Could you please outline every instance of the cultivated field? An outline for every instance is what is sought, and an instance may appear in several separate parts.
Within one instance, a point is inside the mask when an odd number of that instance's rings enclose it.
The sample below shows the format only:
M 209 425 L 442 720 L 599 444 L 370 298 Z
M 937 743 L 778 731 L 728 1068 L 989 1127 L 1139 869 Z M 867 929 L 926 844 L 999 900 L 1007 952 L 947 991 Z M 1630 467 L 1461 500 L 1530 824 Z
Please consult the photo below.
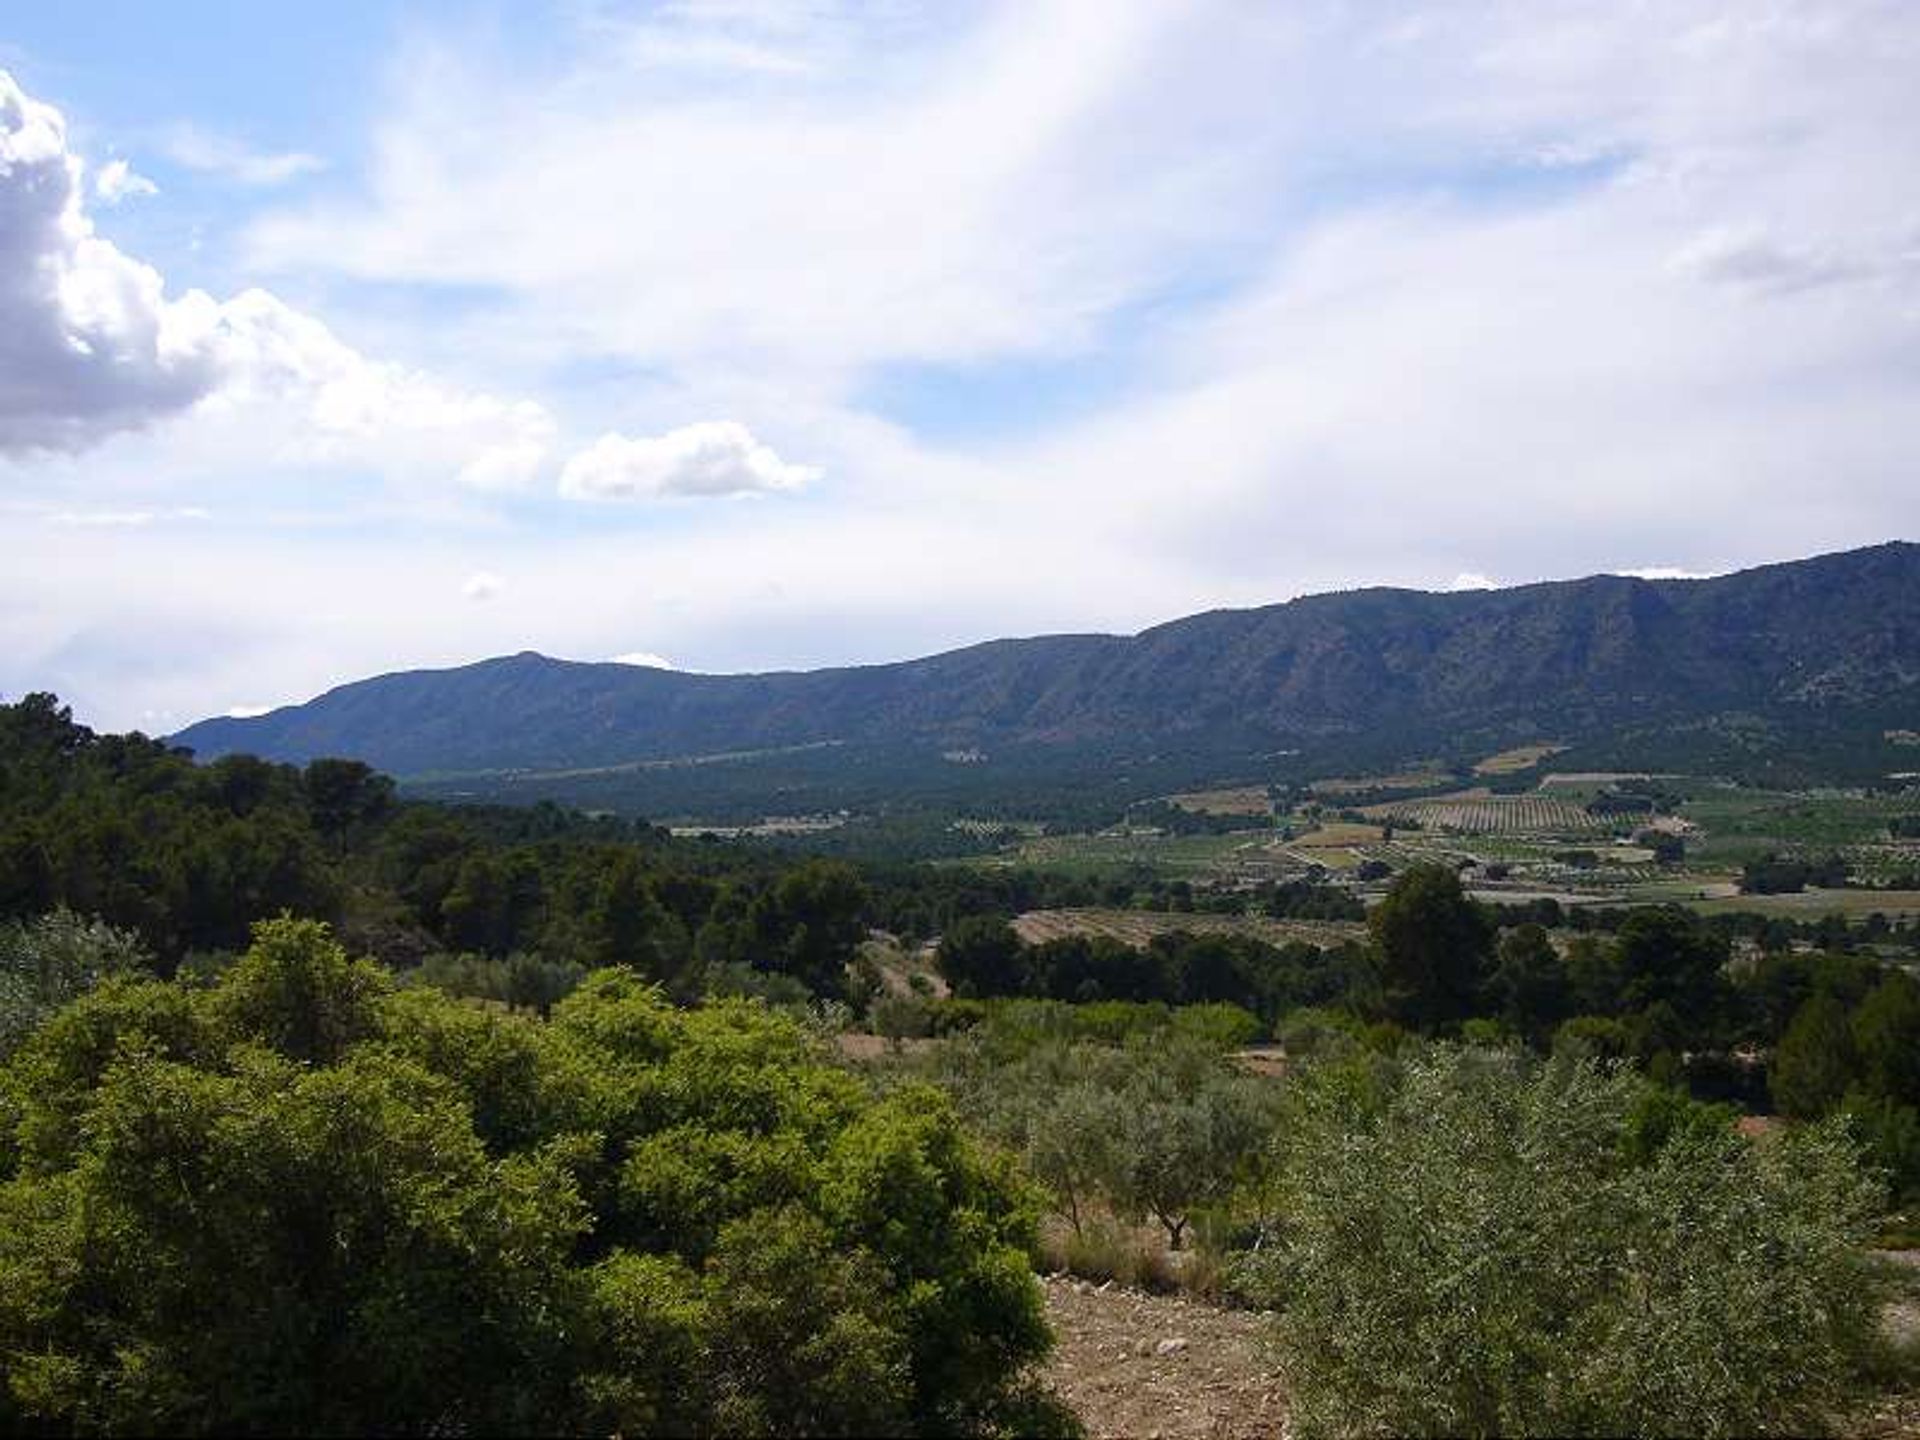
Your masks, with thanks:
M 1266 816 L 1272 814 L 1272 806 L 1265 787 L 1250 786 L 1181 793 L 1167 797 L 1170 804 L 1193 813 L 1234 816 Z
M 1031 911 L 1016 917 L 1012 928 L 1030 945 L 1075 935 L 1103 936 L 1140 949 L 1158 935 L 1180 932 L 1198 935 L 1244 935 L 1272 944 L 1303 942 L 1324 947 L 1364 937 L 1365 927 L 1357 922 L 1282 920 L 1260 917 L 1100 908 Z
M 1797 920 L 1816 920 L 1837 913 L 1856 921 L 1876 913 L 1898 920 L 1920 917 L 1920 890 L 1830 889 L 1811 888 L 1800 893 L 1771 895 L 1721 894 L 1689 902 L 1696 909 L 1706 914 L 1744 912 L 1778 915 Z
M 1383 775 L 1334 777 L 1315 781 L 1309 787 L 1313 794 L 1332 797 L 1368 791 L 1430 788 L 1447 783 L 1450 777 L 1448 772 L 1438 769 L 1411 769 Z
M 1299 835 L 1289 843 L 1295 849 L 1326 849 L 1378 843 L 1385 838 L 1381 826 L 1346 822 L 1330 822 Z
M 1363 812 L 1390 821 L 1414 820 L 1424 829 L 1476 835 L 1591 835 L 1609 830 L 1609 821 L 1590 815 L 1579 802 L 1536 793 L 1501 797 L 1479 789 L 1425 800 L 1372 807 Z

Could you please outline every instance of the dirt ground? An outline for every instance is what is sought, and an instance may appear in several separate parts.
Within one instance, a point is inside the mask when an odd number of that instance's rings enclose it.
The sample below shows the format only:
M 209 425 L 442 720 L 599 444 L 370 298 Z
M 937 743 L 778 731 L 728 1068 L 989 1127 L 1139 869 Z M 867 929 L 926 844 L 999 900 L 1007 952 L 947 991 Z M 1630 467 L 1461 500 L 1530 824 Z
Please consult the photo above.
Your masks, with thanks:
M 1045 1278 L 1046 1302 L 1058 1344 L 1045 1370 L 1049 1387 L 1078 1414 L 1091 1440 L 1271 1440 L 1286 1433 L 1286 1408 L 1265 1343 L 1271 1318 L 1263 1312 L 1225 1309 L 1174 1295 L 1158 1295 L 1056 1275 Z M 1872 1440 L 1920 1437 L 1920 1394 L 1887 1395 L 1840 1426 L 1840 1432 Z M 1891 1308 L 1887 1325 L 1896 1332 L 1920 1333 L 1920 1300 L 1911 1299 Z M 1920 1251 L 1896 1257 L 1920 1270 Z
M 1286 1412 L 1264 1346 L 1270 1319 L 1264 1313 L 1225 1309 L 1176 1296 L 1162 1296 L 1054 1275 L 1045 1281 L 1048 1311 L 1058 1341 L 1046 1374 L 1053 1391 L 1079 1415 L 1091 1440 L 1250 1440 L 1281 1435 Z

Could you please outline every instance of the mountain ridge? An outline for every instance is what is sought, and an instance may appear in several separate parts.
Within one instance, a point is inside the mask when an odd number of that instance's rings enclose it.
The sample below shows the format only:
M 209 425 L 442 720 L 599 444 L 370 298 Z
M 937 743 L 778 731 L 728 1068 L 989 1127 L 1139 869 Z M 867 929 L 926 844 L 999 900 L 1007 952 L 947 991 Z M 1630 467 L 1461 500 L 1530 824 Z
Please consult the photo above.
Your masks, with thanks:
M 1920 544 L 1895 541 L 1698 580 L 1601 575 L 1481 591 L 1429 592 L 1385 586 L 1328 592 L 1265 606 L 1197 612 L 1126 636 L 1091 633 L 998 638 L 914 659 L 865 665 L 718 675 L 547 657 L 531 650 L 438 670 L 399 671 L 338 686 L 308 702 L 255 717 L 205 720 L 171 737 L 205 758 L 243 750 L 286 761 L 345 754 L 403 776 L 610 765 L 833 740 L 855 746 L 1188 748 L 1223 751 L 1371 732 L 1593 735 L 1652 711 L 1676 723 L 1725 712 L 1798 717 L 1880 709 L 1920 694 Z

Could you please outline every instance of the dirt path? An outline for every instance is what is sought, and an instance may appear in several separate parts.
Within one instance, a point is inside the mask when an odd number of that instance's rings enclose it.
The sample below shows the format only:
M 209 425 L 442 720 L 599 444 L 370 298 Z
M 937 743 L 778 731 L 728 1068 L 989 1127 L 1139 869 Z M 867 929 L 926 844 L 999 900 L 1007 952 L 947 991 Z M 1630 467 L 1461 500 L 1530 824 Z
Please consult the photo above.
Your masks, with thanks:
M 1046 1279 L 1047 1307 L 1058 1341 L 1046 1372 L 1051 1387 L 1081 1418 L 1091 1440 L 1247 1440 L 1281 1435 L 1285 1412 L 1270 1360 L 1264 1352 L 1269 1317 L 1257 1312 L 1227 1310 L 1175 1296 L 1160 1296 L 1060 1277 Z

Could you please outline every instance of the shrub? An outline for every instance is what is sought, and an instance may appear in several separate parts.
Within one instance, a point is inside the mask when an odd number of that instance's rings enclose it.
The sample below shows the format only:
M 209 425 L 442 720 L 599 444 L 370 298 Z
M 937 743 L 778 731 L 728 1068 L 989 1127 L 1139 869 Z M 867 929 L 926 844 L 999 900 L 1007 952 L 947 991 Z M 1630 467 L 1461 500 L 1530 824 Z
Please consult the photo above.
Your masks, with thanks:
M 10 1053 L 42 1019 L 109 976 L 138 973 L 151 963 L 137 936 L 62 908 L 32 921 L 14 921 L 0 924 L 0 1060 Z
M 350 961 L 322 925 L 282 920 L 258 926 L 250 953 L 209 986 L 109 980 L 51 1017 L 0 1070 L 0 1430 L 134 1433 L 698 1433 L 963 1432 L 1016 1424 L 1061 1428 L 1021 1378 L 1049 1343 L 1028 1258 L 1038 1204 L 1007 1163 L 975 1147 L 944 1096 L 911 1087 L 881 1099 L 824 1056 L 799 1024 L 741 999 L 678 1011 L 630 970 L 590 973 L 546 1021 L 466 1004 L 425 987 L 398 990 L 375 967 Z
M 1301 1434 L 1809 1434 L 1829 1426 L 1870 1352 L 1878 1294 L 1862 1250 L 1878 1200 L 1841 1128 L 1814 1125 L 1758 1146 L 1696 1111 L 1639 1129 L 1640 1161 L 1627 1141 L 1642 1083 L 1627 1072 L 1565 1057 L 1540 1066 L 1519 1056 L 1444 1047 L 1402 1058 L 1396 1079 L 1369 1091 L 1343 1073 L 1299 1082 L 1282 1180 L 1284 1235 L 1275 1257 L 1254 1268 L 1256 1287 L 1282 1306 L 1282 1359 Z

